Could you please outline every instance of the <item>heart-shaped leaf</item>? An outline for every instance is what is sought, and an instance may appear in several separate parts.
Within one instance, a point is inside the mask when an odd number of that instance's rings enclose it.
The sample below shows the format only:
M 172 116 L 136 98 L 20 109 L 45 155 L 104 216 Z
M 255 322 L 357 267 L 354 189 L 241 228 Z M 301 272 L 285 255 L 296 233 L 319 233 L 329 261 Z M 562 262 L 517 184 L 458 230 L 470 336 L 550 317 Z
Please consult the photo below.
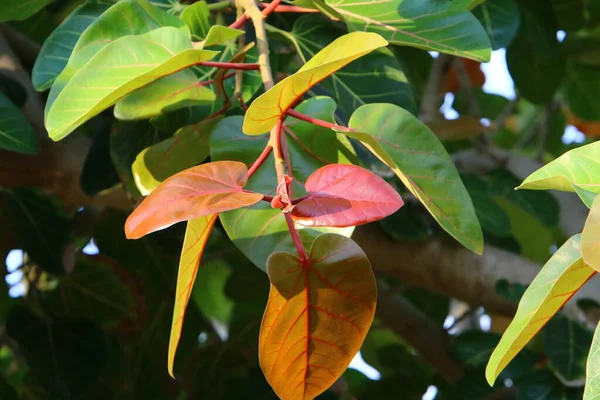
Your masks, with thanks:
M 576 192 L 589 209 L 590 208 L 597 194 L 600 193 L 600 185 L 596 177 L 600 176 L 600 160 L 597 158 L 600 153 L 600 142 L 595 142 L 569 151 L 528 176 L 517 189 L 550 190 L 557 190 L 571 192 Z
M 503 335 L 499 343 L 491 356 L 486 369 L 486 376 L 488 383 L 492 385 L 500 373 L 518 353 L 549 320 L 596 271 L 583 261 L 580 248 L 580 235 L 575 235 L 568 240 L 547 262 L 527 289 L 520 302 L 515 317 Z
M 137 239 L 147 234 L 167 227 L 182 221 L 195 219 L 204 216 L 255 204 L 263 198 L 262 194 L 243 191 L 248 179 L 248 171 L 245 165 L 239 162 L 231 161 L 220 161 L 205 164 L 185 170 L 167 179 L 152 192 L 133 212 L 126 221 L 125 230 L 127 237 L 131 239 Z
M 189 301 L 197 274 L 201 257 L 205 246 L 218 214 L 211 214 L 188 221 L 179 265 L 174 310 L 169 342 L 168 363 L 168 370 L 170 375 L 174 378 L 173 365 L 177 348 L 181 334 L 186 308 Z
M 118 39 L 102 49 L 82 68 L 69 80 L 54 101 L 47 114 L 45 123 L 52 140 L 60 140 L 89 119 L 112 105 L 125 95 L 159 78 L 212 58 L 217 53 L 210 51 L 193 49 L 189 36 L 177 28 L 163 27 L 143 35 L 129 36 Z
M 266 378 L 278 396 L 283 400 L 298 399 L 313 399 L 335 382 L 346 369 L 363 342 L 373 319 L 377 295 L 376 285 L 369 261 L 358 245 L 344 236 L 333 234 L 323 234 L 313 242 L 308 259 L 303 261 L 288 252 L 274 252 L 267 261 L 267 270 L 271 283 L 270 293 L 263 319 L 259 339 L 259 360 Z
M 472 202 L 467 191 L 462 182 L 453 162 L 440 142 L 431 130 L 406 110 L 390 104 L 368 104 L 357 109 L 350 118 L 349 125 L 356 132 L 340 131 L 346 135 L 361 141 L 368 149 L 391 168 L 415 197 L 416 196 L 443 228 L 466 247 L 480 254 L 483 249 L 483 235 Z
M 354 60 L 376 49 L 388 45 L 387 41 L 377 34 L 361 32 L 354 32 L 338 38 L 319 52 L 305 64 L 294 74 L 284 79 L 272 88 L 253 101 L 246 113 L 243 128 L 244 133 L 251 135 L 258 135 L 266 132 L 275 126 L 277 120 L 305 93 L 312 87 L 327 77 Z
M 326 0 L 326 4 L 342 16 L 351 31 L 369 31 L 378 33 L 391 42 L 396 44 L 415 47 L 431 51 L 437 51 L 485 62 L 489 61 L 491 54 L 491 48 L 489 40 L 483 28 L 467 7 L 460 6 L 450 1 L 428 0 Z
M 395 189 L 380 177 L 363 168 L 353 165 L 330 164 L 317 170 L 307 179 L 305 187 L 309 194 L 307 199 L 300 202 L 293 209 L 291 214 L 295 222 L 307 226 L 323 226 L 342 227 L 355 226 L 379 220 L 396 212 L 404 203 L 400 196 Z
M 581 243 L 581 250 L 584 261 L 597 271 L 600 271 L 600 196 L 597 196 L 594 201 L 582 232 Z

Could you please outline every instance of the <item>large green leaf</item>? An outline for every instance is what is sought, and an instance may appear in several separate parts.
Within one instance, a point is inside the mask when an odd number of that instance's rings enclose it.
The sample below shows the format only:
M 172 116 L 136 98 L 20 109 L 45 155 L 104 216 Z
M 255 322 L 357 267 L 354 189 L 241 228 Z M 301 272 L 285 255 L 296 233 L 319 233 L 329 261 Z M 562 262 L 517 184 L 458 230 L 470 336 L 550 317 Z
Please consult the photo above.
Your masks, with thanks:
M 582 233 L 581 245 L 583 258 L 588 264 L 596 270 L 600 272 L 600 196 L 596 196 L 584 226 Z
M 61 69 L 56 71 L 60 73 L 53 85 L 47 101 L 45 111 L 47 115 L 53 103 L 70 79 L 94 57 L 101 50 L 119 38 L 130 35 L 140 35 L 165 26 L 177 27 L 189 35 L 189 31 L 183 21 L 153 5 L 146 0 L 121 0 L 103 13 L 81 33 L 74 47 L 66 65 L 56 66 Z
M 112 105 L 125 95 L 157 79 L 211 58 L 216 54 L 211 51 L 193 49 L 188 35 L 175 27 L 163 27 L 143 35 L 123 37 L 103 48 L 80 70 L 69 80 L 52 105 L 46 117 L 46 126 L 52 140 L 60 140 L 90 118 Z
M 433 132 L 409 112 L 391 104 L 370 104 L 361 107 L 355 111 L 350 119 L 349 125 L 354 131 L 341 133 L 361 141 L 368 149 L 391 168 L 411 192 L 416 196 L 443 228 L 466 247 L 478 253 L 483 250 L 483 235 L 472 202 L 450 157 Z
M 0 9 L 0 21 L 24 20 L 28 18 L 50 3 L 55 0 L 3 0 L 2 6 Z
M 350 30 L 369 31 L 378 33 L 394 44 L 412 46 L 432 51 L 437 51 L 486 62 L 491 58 L 491 46 L 485 31 L 472 13 L 466 8 L 447 1 L 429 0 L 327 0 L 327 4 L 344 18 Z
M 486 377 L 491 386 L 500 373 L 517 354 L 564 304 L 595 272 L 592 268 L 585 264 L 582 258 L 580 248 L 580 235 L 575 235 L 568 240 L 547 262 L 527 289 L 520 302 L 515 316 L 490 358 L 486 370 Z
M 585 204 L 590 208 L 595 197 L 600 191 L 600 185 L 597 178 L 600 173 L 600 160 L 597 155 L 600 154 L 600 142 L 596 142 L 570 151 L 529 175 L 517 189 L 549 190 L 550 189 L 571 192 L 576 192 Z
M 520 16 L 519 9 L 515 0 L 488 0 L 473 9 L 473 13 L 484 27 L 490 39 L 492 48 L 494 50 L 507 47 L 516 35 L 520 24 Z
M 107 0 L 88 0 L 86 3 L 76 8 L 54 31 L 44 42 L 33 68 L 32 75 L 32 82 L 36 90 L 40 91 L 47 90 L 62 71 L 67 64 L 69 58 L 76 44 L 82 35 L 85 30 L 95 21 L 97 17 L 107 10 L 113 3 Z M 110 35 L 113 31 L 109 30 L 106 33 Z M 85 40 L 84 38 L 81 43 L 83 44 Z
M 599 322 L 595 330 L 587 361 L 586 372 L 586 382 L 583 400 L 597 400 L 600 396 L 600 324 Z
M 600 76 L 599 69 L 592 66 L 588 66 L 572 62 L 568 62 L 566 70 L 566 78 L 562 90 L 562 94 L 569 109 L 579 118 L 592 121 L 600 120 L 600 104 L 597 100 L 597 95 L 600 91 Z
M 229 211 L 220 214 L 220 218 L 228 235 L 237 247 L 258 267 L 265 271 L 267 257 L 274 251 L 285 251 L 294 252 L 295 248 L 291 240 L 286 222 L 280 210 L 274 209 L 267 202 L 261 202 L 245 209 Z M 354 157 L 346 138 L 334 135 L 329 129 L 315 126 L 309 123 L 289 117 L 285 121 L 285 145 L 289 151 L 293 178 L 302 182 L 316 169 L 328 163 L 349 163 L 348 158 Z M 215 127 L 211 136 L 210 145 L 212 160 L 236 160 L 251 165 L 261 153 L 268 141 L 268 135 L 253 136 L 249 137 L 242 132 L 243 117 L 234 116 L 226 118 Z M 271 154 L 249 180 L 246 189 L 268 194 L 273 193 L 277 185 L 273 156 Z M 335 104 L 332 99 L 324 97 L 315 97 L 301 103 L 295 110 L 317 118 L 333 122 L 333 115 Z M 301 234 L 308 248 L 314 238 L 324 232 L 333 232 L 351 235 L 352 229 L 319 228 L 301 228 Z M 302 185 L 295 185 L 293 190 L 295 197 L 304 194 Z
M 206 2 L 204 1 L 198 1 L 185 8 L 181 14 L 180 18 L 185 22 L 190 29 L 193 39 L 197 41 L 204 39 L 207 36 L 212 24 L 210 16 L 210 11 Z
M 570 382 L 579 380 L 585 377 L 585 366 L 586 360 L 592 339 L 592 333 L 580 323 L 559 314 L 550 320 L 543 331 L 545 352 L 551 365 L 556 373 L 565 381 Z
M 38 138 L 36 133 L 30 123 L 15 105 L 0 91 L 0 149 L 3 149 L 25 154 L 36 154 L 39 150 Z
M 334 94 L 341 108 L 349 115 L 358 107 L 367 103 L 392 103 L 414 112 L 416 108 L 411 88 L 404 72 L 391 51 L 387 49 L 379 49 L 360 58 L 342 69 L 323 81 L 321 85 Z M 298 51 L 306 60 L 312 57 L 344 32 L 334 29 L 330 22 L 314 16 L 306 15 L 298 19 L 294 24 L 291 34 L 298 45 Z

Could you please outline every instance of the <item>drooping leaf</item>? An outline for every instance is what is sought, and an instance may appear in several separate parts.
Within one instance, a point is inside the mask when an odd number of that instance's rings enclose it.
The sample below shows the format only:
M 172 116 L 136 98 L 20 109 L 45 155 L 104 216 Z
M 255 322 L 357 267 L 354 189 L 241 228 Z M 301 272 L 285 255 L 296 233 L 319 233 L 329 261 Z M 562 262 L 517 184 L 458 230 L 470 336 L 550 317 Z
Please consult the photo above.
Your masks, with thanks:
M 570 111 L 580 118 L 585 120 L 594 121 L 600 120 L 600 105 L 596 100 L 596 95 L 600 90 L 600 75 L 597 68 L 587 66 L 573 62 L 568 62 L 566 69 L 566 77 L 562 91 L 564 99 Z
M 306 181 L 305 188 L 309 193 L 308 198 L 297 204 L 293 209 L 291 215 L 295 222 L 307 226 L 328 226 L 339 227 L 356 226 L 378 220 L 390 215 L 397 211 L 404 203 L 397 191 L 383 179 L 371 172 L 358 166 L 350 165 L 330 164 L 315 171 Z
M 8 216 L 13 219 L 19 246 L 27 253 L 31 260 L 44 270 L 53 274 L 61 275 L 65 273 L 65 263 L 63 258 L 67 245 L 71 238 L 71 221 L 62 206 L 56 199 L 45 194 L 39 190 L 31 188 L 15 188 L 5 192 L 7 194 L 4 198 L 9 211 Z
M 367 103 L 391 103 L 402 107 L 412 112 L 416 110 L 412 91 L 405 74 L 399 63 L 390 50 L 381 48 L 365 55 L 324 80 L 321 85 L 335 96 L 341 108 L 349 115 L 358 107 Z M 305 15 L 296 20 L 291 33 L 292 37 L 298 44 L 298 51 L 306 58 L 310 58 L 336 39 L 343 31 L 335 29 L 327 20 L 310 15 Z
M 490 42 L 483 28 L 472 13 L 467 9 L 447 1 L 441 2 L 437 0 L 374 0 L 370 1 L 356 0 L 329 0 L 325 3 L 342 16 L 351 31 L 371 31 L 379 34 L 392 43 L 402 45 L 411 46 L 427 50 L 451 54 L 480 61 L 486 62 L 490 59 L 491 51 Z
M 581 238 L 581 249 L 583 258 L 585 262 L 597 271 L 600 271 L 600 196 L 597 196 L 594 201 L 589 214 L 585 223 Z
M 591 208 L 593 200 L 600 191 L 600 185 L 595 178 L 600 174 L 600 162 L 597 158 L 600 151 L 600 142 L 595 142 L 569 151 L 553 161 L 529 175 L 517 189 L 550 190 L 558 190 L 570 192 L 576 192 L 589 209 Z
M 107 10 L 112 3 L 105 0 L 90 0 L 75 9 L 54 31 L 44 42 L 35 63 L 32 73 L 32 82 L 36 90 L 41 91 L 49 89 L 52 84 L 65 67 L 73 49 L 85 30 L 95 21 L 97 17 Z M 107 34 L 111 34 L 111 30 L 108 30 Z
M 338 38 L 318 53 L 306 63 L 294 74 L 286 78 L 252 102 L 245 116 L 243 130 L 247 135 L 257 135 L 265 133 L 275 126 L 277 120 L 309 89 L 341 68 L 358 58 L 388 44 L 386 40 L 374 33 L 354 32 Z
M 167 179 L 152 192 L 133 212 L 126 221 L 125 228 L 127 237 L 131 239 L 139 238 L 149 233 L 166 228 L 178 222 L 195 219 L 204 216 L 255 204 L 263 198 L 262 194 L 243 191 L 248 179 L 248 170 L 243 163 L 232 161 L 220 161 L 205 164 L 185 170 Z
M 3 149 L 25 154 L 36 154 L 39 150 L 38 138 L 36 133 L 30 123 L 15 105 L 0 91 L 0 149 Z
M 520 21 L 520 14 L 519 9 L 515 0 L 486 0 L 480 5 L 476 7 L 472 11 L 484 28 L 490 38 L 492 50 L 496 50 L 507 47 L 518 32 Z
M 471 200 L 452 161 L 439 141 L 429 129 L 410 113 L 396 106 L 388 104 L 371 104 L 360 107 L 352 116 L 348 124 L 355 132 L 341 131 L 339 132 L 361 141 L 368 149 L 391 168 L 411 192 L 416 196 L 443 228 L 465 246 L 474 251 L 480 253 L 483 247 L 483 236 Z
M 211 51 L 192 49 L 188 35 L 176 28 L 164 27 L 142 35 L 124 37 L 113 42 L 101 50 L 68 81 L 49 109 L 45 121 L 50 137 L 54 140 L 60 140 L 93 116 L 112 105 L 125 95 L 159 78 L 213 57 L 215 53 Z
M 588 329 L 578 322 L 559 314 L 550 320 L 543 330 L 544 338 L 544 349 L 550 363 L 557 374 L 566 381 L 569 382 L 580 380 L 585 376 L 586 372 L 585 368 L 586 360 L 592 339 L 592 334 Z
M 203 251 L 218 214 L 211 214 L 192 219 L 188 221 L 179 265 L 175 301 L 171 331 L 169 342 L 168 369 L 169 374 L 174 378 L 173 366 L 175 355 L 180 338 L 183 325 L 186 308 L 188 304 L 197 274 Z
M 55 0 L 4 0 L 0 12 L 0 21 L 25 20 L 47 5 Z
M 515 317 L 503 335 L 498 345 L 491 356 L 486 369 L 486 376 L 488 383 L 492 385 L 500 373 L 516 355 L 562 306 L 589 278 L 595 274 L 595 270 L 586 264 L 581 257 L 580 244 L 580 235 L 575 235 L 568 240 L 547 262 L 527 289 L 519 304 Z
M 147 195 L 151 192 L 163 181 L 174 174 L 201 163 L 209 154 L 209 139 L 210 133 L 219 119 L 212 120 L 181 128 L 174 136 L 149 147 L 140 152 L 131 166 L 136 185 L 142 195 Z
M 314 241 L 307 261 L 302 261 L 294 255 L 284 252 L 273 253 L 268 259 L 267 269 L 271 284 L 269 299 L 265 312 L 259 338 L 259 359 L 266 378 L 281 399 L 312 399 L 321 393 L 337 380 L 345 370 L 363 342 L 373 319 L 377 295 L 375 282 L 369 262 L 362 250 L 350 239 L 334 234 L 324 234 Z
M 592 400 L 597 399 L 600 395 L 600 322 L 596 327 L 587 360 L 586 371 L 586 380 L 583 400 Z

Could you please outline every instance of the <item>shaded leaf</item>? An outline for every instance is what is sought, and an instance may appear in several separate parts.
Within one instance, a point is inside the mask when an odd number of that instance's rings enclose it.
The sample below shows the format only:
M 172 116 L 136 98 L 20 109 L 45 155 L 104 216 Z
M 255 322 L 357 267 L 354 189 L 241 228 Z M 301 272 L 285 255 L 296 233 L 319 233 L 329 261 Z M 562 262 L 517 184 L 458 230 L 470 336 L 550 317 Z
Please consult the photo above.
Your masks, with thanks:
M 586 371 L 586 380 L 583 400 L 590 400 L 597 399 L 600 395 L 600 361 L 598 357 L 600 356 L 600 322 L 595 330 L 589 353 L 587 360 Z
M 520 14 L 519 9 L 515 0 L 486 0 L 480 5 L 476 7 L 472 11 L 484 28 L 490 39 L 492 50 L 496 50 L 507 47 L 518 32 L 520 21 Z
M 475 17 L 465 8 L 446 1 L 442 2 L 435 0 L 374 0 L 370 1 L 356 0 L 329 0 L 325 3 L 342 16 L 351 31 L 371 31 L 379 34 L 392 43 L 420 48 L 431 51 L 437 51 L 486 62 L 490 59 L 491 52 L 490 43 L 484 30 Z
M 486 369 L 486 377 L 491 386 L 500 373 L 516 355 L 546 323 L 566 302 L 595 272 L 592 268 L 585 264 L 581 257 L 580 246 L 580 234 L 572 237 L 560 248 L 554 254 L 538 274 L 526 291 L 519 304 L 515 317 L 503 335 L 498 345 L 491 356 Z
M 452 161 L 439 141 L 429 129 L 410 113 L 396 106 L 388 104 L 372 104 L 360 107 L 351 117 L 349 125 L 355 132 L 339 131 L 348 136 L 359 140 L 374 154 L 391 168 L 407 187 L 422 203 L 443 228 L 466 247 L 480 254 L 483 247 L 483 236 L 471 200 Z
M 188 304 L 197 274 L 203 251 L 217 216 L 216 214 L 197 217 L 188 221 L 179 266 L 178 272 L 176 293 L 170 337 L 169 341 L 168 370 L 169 374 L 174 378 L 173 368 L 173 364 L 183 325 L 186 308 Z
M 548 322 L 543 331 L 544 337 L 544 349 L 549 361 L 555 372 L 567 382 L 579 380 L 585 377 L 586 370 L 585 369 L 586 360 L 592 340 L 592 333 L 579 323 L 562 315 L 557 315 Z
M 243 191 L 248 179 L 248 170 L 243 163 L 232 161 L 221 161 L 204 164 L 185 170 L 167 179 L 152 192 L 133 212 L 126 221 L 125 228 L 127 238 L 136 239 L 154 231 L 163 229 L 176 223 L 255 204 L 263 198 L 262 194 Z
M 377 295 L 375 282 L 370 265 L 363 251 L 351 240 L 340 235 L 324 234 L 316 239 L 311 248 L 308 260 L 302 261 L 292 254 L 284 252 L 272 253 L 267 262 L 267 269 L 271 284 L 269 299 L 265 312 L 259 338 L 259 360 L 265 376 L 279 397 L 285 399 L 310 399 L 320 394 L 340 377 L 362 344 L 373 319 Z
M 80 185 L 86 195 L 93 196 L 116 185 L 120 182 L 118 174 L 113 164 L 110 154 L 110 135 L 108 131 L 101 131 L 96 134 L 91 145 L 84 163 L 80 178 Z
M 3 149 L 24 154 L 36 154 L 39 150 L 38 138 L 36 133 L 30 123 L 14 104 L 0 91 L 0 149 Z
M 596 142 L 571 150 L 529 175 L 517 189 L 523 189 L 546 190 L 550 189 L 571 192 L 576 192 L 589 209 L 591 208 L 593 200 L 600 191 L 600 185 L 594 177 L 600 175 L 600 161 L 597 160 L 597 155 L 600 151 L 600 142 Z
M 307 198 L 296 205 L 293 209 L 291 215 L 295 222 L 307 226 L 328 226 L 339 227 L 356 226 L 381 219 L 396 212 L 404 203 L 397 191 L 383 179 L 371 172 L 358 166 L 350 165 L 330 164 L 315 171 L 306 181 L 305 188 L 309 193 Z
M 387 42 L 377 34 L 361 32 L 354 32 L 338 38 L 314 56 L 294 74 L 284 79 L 272 88 L 253 101 L 246 113 L 244 120 L 243 131 L 249 135 L 258 135 L 266 132 L 275 126 L 277 120 L 309 89 L 341 68 L 358 58 L 378 48 L 386 46 Z
M 592 121 L 600 120 L 600 105 L 596 100 L 596 96 L 600 89 L 600 75 L 597 68 L 590 67 L 572 62 L 568 62 L 566 70 L 566 78 L 562 90 L 562 94 L 567 105 L 571 112 L 581 119 Z
M 2 8 L 0 10 L 0 21 L 25 20 L 53 1 L 54 0 L 4 0 Z

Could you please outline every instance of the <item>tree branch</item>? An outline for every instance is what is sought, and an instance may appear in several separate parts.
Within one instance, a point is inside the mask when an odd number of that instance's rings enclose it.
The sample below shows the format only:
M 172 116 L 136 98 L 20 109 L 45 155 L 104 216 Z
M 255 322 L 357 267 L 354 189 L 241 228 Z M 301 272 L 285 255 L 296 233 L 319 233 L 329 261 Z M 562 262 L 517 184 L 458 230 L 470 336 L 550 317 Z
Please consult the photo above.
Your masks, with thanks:
M 453 56 L 446 54 L 440 53 L 433 63 L 421 103 L 419 117 L 424 122 L 433 121 L 438 117 L 440 105 L 440 94 L 446 71 L 452 60 Z

